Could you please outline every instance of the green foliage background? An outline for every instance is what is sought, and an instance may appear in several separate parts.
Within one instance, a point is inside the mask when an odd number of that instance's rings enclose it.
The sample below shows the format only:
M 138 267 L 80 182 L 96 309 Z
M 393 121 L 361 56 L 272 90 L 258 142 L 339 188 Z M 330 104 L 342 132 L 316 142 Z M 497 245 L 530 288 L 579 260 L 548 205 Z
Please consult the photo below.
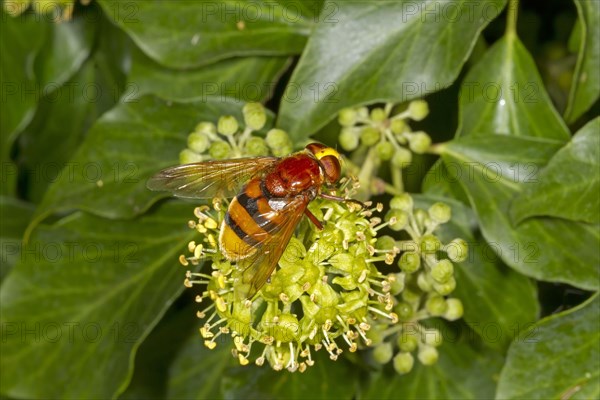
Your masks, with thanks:
M 600 289 L 600 120 L 598 113 L 600 54 L 600 3 L 592 0 L 524 2 L 516 14 L 506 0 L 382 1 L 125 1 L 98 0 L 86 6 L 77 4 L 71 22 L 55 23 L 51 17 L 30 12 L 14 18 L 3 12 L 0 38 L 2 91 L 0 204 L 2 257 L 0 390 L 4 398 L 526 398 L 597 398 L 600 394 L 600 301 L 595 293 Z M 407 187 L 423 205 L 440 199 L 453 207 L 453 221 L 439 233 L 444 238 L 464 237 L 469 243 L 471 255 L 458 269 L 456 294 L 465 305 L 464 320 L 444 326 L 447 336 L 437 364 L 400 376 L 373 363 L 367 351 L 333 362 L 323 357 L 304 374 L 273 371 L 266 367 L 240 367 L 230 355 L 228 342 L 209 352 L 198 335 L 192 293 L 183 292 L 184 272 L 176 261 L 193 234 L 186 226 L 194 204 L 161 199 L 144 187 L 146 179 L 161 168 L 175 164 L 188 134 L 199 121 L 215 121 L 222 113 L 240 116 L 244 101 L 262 101 L 273 111 L 268 124 L 288 130 L 299 148 L 310 137 L 334 145 L 339 128 L 334 120 L 341 107 L 405 101 L 423 97 L 430 103 L 431 114 L 421 125 L 438 144 L 439 157 L 420 157 L 405 176 Z

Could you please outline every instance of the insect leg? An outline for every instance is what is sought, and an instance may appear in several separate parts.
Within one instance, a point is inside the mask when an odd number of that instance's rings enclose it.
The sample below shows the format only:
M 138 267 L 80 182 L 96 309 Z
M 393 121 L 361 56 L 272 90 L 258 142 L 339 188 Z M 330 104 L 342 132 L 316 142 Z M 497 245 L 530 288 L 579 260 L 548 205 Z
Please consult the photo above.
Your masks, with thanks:
M 320 193 L 319 196 L 325 199 L 334 201 L 343 202 L 348 202 L 353 203 L 358 205 L 362 208 L 366 208 L 367 206 L 363 202 L 353 199 L 348 199 L 341 197 L 325 193 Z
M 322 230 L 323 228 L 322 223 L 310 212 L 308 208 L 307 207 L 304 211 L 305 214 L 309 219 L 317 228 L 317 229 Z

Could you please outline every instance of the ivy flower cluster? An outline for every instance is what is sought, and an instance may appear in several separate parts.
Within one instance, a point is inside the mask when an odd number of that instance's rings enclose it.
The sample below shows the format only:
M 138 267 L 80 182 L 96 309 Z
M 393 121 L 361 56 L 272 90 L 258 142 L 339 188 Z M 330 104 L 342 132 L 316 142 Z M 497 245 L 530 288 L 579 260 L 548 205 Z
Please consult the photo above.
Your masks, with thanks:
M 442 203 L 434 204 L 426 210 L 415 208 L 411 196 L 406 193 L 393 197 L 385 214 L 383 204 L 360 206 L 353 202 L 339 202 L 317 197 L 307 207 L 324 224 L 321 231 L 306 219 L 301 222 L 268 281 L 252 299 L 241 298 L 237 290 L 244 267 L 226 259 L 219 247 L 218 238 L 228 205 L 227 199 L 214 199 L 212 206 L 197 207 L 188 226 L 198 232 L 198 238 L 188 244 L 189 253 L 180 255 L 180 263 L 189 268 L 184 285 L 200 290 L 195 300 L 201 305 L 197 314 L 203 321 L 200 333 L 206 346 L 213 349 L 225 335 L 233 339 L 232 352 L 241 365 L 268 363 L 274 370 L 303 371 L 314 364 L 314 352 L 323 350 L 334 361 L 345 351 L 351 352 L 370 347 L 374 359 L 382 364 L 392 361 L 397 372 L 403 374 L 412 370 L 415 357 L 423 364 L 432 365 L 438 358 L 436 347 L 441 344 L 441 334 L 419 323 L 434 316 L 454 321 L 462 316 L 462 303 L 450 296 L 456 286 L 453 263 L 464 261 L 467 252 L 466 243 L 460 238 L 444 244 L 435 235 L 436 229 L 450 219 L 450 208 Z M 243 108 L 244 127 L 232 116 L 222 116 L 216 124 L 202 121 L 188 137 L 188 148 L 182 151 L 180 159 L 184 163 L 214 159 L 271 154 L 282 156 L 292 152 L 292 144 L 286 132 L 275 129 L 268 131 L 265 138 L 256 134 L 266 125 L 266 112 L 259 103 L 248 103 Z M 360 183 L 343 178 L 334 195 L 352 199 Z M 397 232 L 393 237 L 382 233 Z
M 293 152 L 293 144 L 287 133 L 280 129 L 272 129 L 267 132 L 265 137 L 260 136 L 256 133 L 265 127 L 267 116 L 263 106 L 259 103 L 247 103 L 243 108 L 243 120 L 245 126 L 241 127 L 239 121 L 232 115 L 221 116 L 216 125 L 211 122 L 200 122 L 188 136 L 187 147 L 180 154 L 180 164 L 241 157 L 246 156 L 262 156 L 270 154 L 277 156 L 283 156 Z

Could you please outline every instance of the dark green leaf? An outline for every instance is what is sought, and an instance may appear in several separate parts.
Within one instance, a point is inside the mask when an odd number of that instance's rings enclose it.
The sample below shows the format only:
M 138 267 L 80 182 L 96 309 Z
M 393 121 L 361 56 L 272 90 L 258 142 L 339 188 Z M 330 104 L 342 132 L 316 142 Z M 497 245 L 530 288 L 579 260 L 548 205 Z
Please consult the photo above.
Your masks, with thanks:
M 540 321 L 513 343 L 508 353 L 507 360 L 500 376 L 496 398 L 501 399 L 588 399 L 597 398 L 600 394 L 600 301 L 597 294 L 585 303 L 575 308 L 559 314 L 553 315 Z
M 300 53 L 312 28 L 321 8 L 321 1 L 310 2 L 306 4 L 297 0 L 285 1 L 256 1 L 234 2 L 221 0 L 181 2 L 136 0 L 125 2 L 109 0 L 100 0 L 101 6 L 112 21 L 126 31 L 140 48 L 149 56 L 163 65 L 171 68 L 180 69 L 197 67 L 235 56 L 264 55 L 287 55 Z
M 531 280 L 504 265 L 494 251 L 485 241 L 477 239 L 472 231 L 475 224 L 475 217 L 472 211 L 463 204 L 449 199 L 426 196 L 415 196 L 416 204 L 420 207 L 426 209 L 437 200 L 452 206 L 452 218 L 450 222 L 441 226 L 435 234 L 445 243 L 459 237 L 468 242 L 469 252 L 465 261 L 455 264 L 457 286 L 453 295 L 460 299 L 464 306 L 464 319 L 472 329 L 480 335 L 485 345 L 506 350 L 514 336 L 537 320 L 539 312 L 536 287 Z
M 4 339 L 0 364 L 2 391 L 10 396 L 28 398 L 110 398 L 123 391 L 131 376 L 132 361 L 136 349 L 183 287 L 184 271 L 178 266 L 177 258 L 193 235 L 186 223 L 192 212 L 191 207 L 180 202 L 170 202 L 159 208 L 157 213 L 132 220 L 113 221 L 78 213 L 69 216 L 51 226 L 39 226 L 23 251 L 24 257 L 3 283 L 0 298 L 1 321 Z
M 600 37 L 600 5 L 597 1 L 581 0 L 574 0 L 579 16 L 579 23 L 582 29 L 579 30 L 581 37 L 579 44 L 579 54 L 577 63 L 570 92 L 568 105 L 565 111 L 565 118 L 567 122 L 573 122 L 579 118 L 582 114 L 590 108 L 600 95 L 600 77 L 598 73 L 600 69 L 600 46 L 598 46 L 598 37 Z
M 93 121 L 97 99 L 89 96 L 95 96 L 96 91 L 87 91 L 95 85 L 94 78 L 95 68 L 92 62 L 87 62 L 75 75 L 62 86 L 47 96 L 43 97 L 38 104 L 37 110 L 34 118 L 21 134 L 18 141 L 19 145 L 18 162 L 26 181 L 27 187 L 26 197 L 35 204 L 40 202 L 48 186 L 59 178 L 61 171 L 69 164 L 69 160 L 84 138 L 87 130 Z
M 460 123 L 457 136 L 500 134 L 518 136 L 533 136 L 567 141 L 571 136 L 566 126 L 554 108 L 531 56 L 516 36 L 507 34 L 492 46 L 485 55 L 471 70 L 462 82 L 460 98 Z
M 430 169 L 425 176 L 422 185 L 423 192 L 429 195 L 444 197 L 448 197 L 460 201 L 465 204 L 469 204 L 468 198 L 459 181 L 460 174 L 462 174 L 462 169 L 455 168 L 455 165 L 450 170 L 440 158 Z
M 32 119 L 37 101 L 37 92 L 36 79 L 33 69 L 33 62 L 42 45 L 44 37 L 48 34 L 49 26 L 41 23 L 31 16 L 24 16 L 16 18 L 10 17 L 3 10 L 1 14 L 2 22 L 0 26 L 0 82 L 2 89 L 2 116 L 0 120 L 0 161 L 5 162 L 9 159 L 10 149 L 18 131 L 24 127 Z M 2 176 L 2 187 L 6 183 Z
M 3 221 L 0 225 L 0 240 L 1 256 L 0 269 L 0 283 L 11 269 L 19 260 L 22 254 L 21 249 L 21 240 L 28 223 L 34 211 L 34 207 L 30 204 L 9 196 L 0 196 L 0 221 Z
M 462 169 L 460 181 L 468 195 L 479 222 L 483 235 L 493 249 L 507 265 L 526 275 L 542 280 L 567 283 L 585 289 L 598 290 L 600 257 L 598 251 L 600 228 L 598 224 L 580 223 L 557 218 L 538 217 L 527 220 L 517 227 L 513 227 L 509 215 L 510 202 L 523 190 L 525 182 L 536 177 L 537 173 L 560 147 L 560 143 L 546 140 L 499 135 L 485 136 L 471 136 L 452 141 L 442 150 L 444 162 Z
M 511 209 L 511 216 L 517 223 L 531 216 L 551 216 L 592 223 L 600 223 L 600 118 L 596 118 L 576 133 L 572 140 L 554 155 L 547 165 L 540 173 L 536 181 L 527 184 L 521 194 L 513 201 Z
M 88 58 L 91 52 L 97 25 L 92 20 L 98 17 L 91 12 L 87 12 L 79 18 L 75 18 L 70 22 L 52 24 L 51 34 L 47 38 L 36 62 L 35 69 L 39 85 L 43 95 L 47 95 L 58 88 L 73 76 Z
M 345 399 L 353 399 L 356 392 L 359 368 L 341 360 L 331 361 L 325 352 L 314 353 L 315 362 L 314 366 L 310 367 L 303 373 L 290 373 L 286 370 L 276 372 L 267 365 L 260 368 L 254 366 L 250 367 L 240 367 L 233 369 L 224 377 L 222 382 L 223 398 L 230 399 L 248 398 L 253 399 Z
M 281 74 L 290 62 L 286 57 L 250 57 L 230 59 L 200 68 L 184 70 L 177 70 L 164 67 L 153 61 L 137 49 L 133 54 L 132 70 L 129 79 L 128 87 L 133 90 L 131 99 L 146 94 L 155 94 L 163 98 L 179 100 L 194 99 L 205 99 L 210 96 L 230 97 L 242 101 L 264 101 L 270 97 Z
M 487 0 L 476 2 L 457 0 L 437 2 L 416 1 L 406 2 L 395 1 L 385 2 L 355 1 L 349 2 L 326 2 L 319 22 L 308 43 L 283 97 L 278 125 L 297 138 L 304 133 L 313 133 L 326 124 L 342 108 L 362 104 L 384 101 L 404 101 L 420 97 L 449 85 L 454 81 L 474 45 L 481 30 L 500 13 L 505 4 L 505 0 Z M 324 17 L 325 10 L 335 10 L 328 19 Z
M 91 129 L 86 139 L 53 184 L 49 188 L 33 219 L 35 223 L 54 212 L 72 209 L 82 209 L 108 218 L 131 217 L 145 211 L 155 199 L 163 195 L 151 192 L 146 187 L 146 180 L 162 168 L 178 164 L 179 152 L 187 146 L 187 136 L 199 121 L 217 121 L 220 115 L 233 114 L 242 122 L 241 111 L 242 104 L 223 98 L 209 98 L 205 101 L 178 103 L 162 100 L 148 95 L 129 103 L 122 103 L 103 115 Z
M 495 378 L 501 368 L 503 360 L 501 355 L 488 347 L 484 347 L 476 335 L 463 325 L 457 324 L 450 326 L 446 324 L 436 326 L 444 336 L 444 343 L 438 348 L 439 354 L 439 361 L 432 366 L 427 367 L 422 365 L 416 359 L 413 370 L 409 374 L 401 376 L 392 371 L 374 373 L 364 391 L 358 395 L 358 400 L 375 399 L 481 399 L 493 397 L 496 386 Z

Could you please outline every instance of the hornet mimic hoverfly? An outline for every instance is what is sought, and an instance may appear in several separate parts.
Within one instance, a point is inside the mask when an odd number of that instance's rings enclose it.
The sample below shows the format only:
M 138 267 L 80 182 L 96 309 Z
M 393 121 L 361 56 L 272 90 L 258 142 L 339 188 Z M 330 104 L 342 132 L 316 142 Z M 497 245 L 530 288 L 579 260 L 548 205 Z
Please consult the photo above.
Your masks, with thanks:
M 303 150 L 282 158 L 272 157 L 257 157 L 210 161 L 188 164 L 164 169 L 147 182 L 148 189 L 171 191 L 175 196 L 190 198 L 234 197 L 231 201 L 220 229 L 219 246 L 224 256 L 231 261 L 242 261 L 245 268 L 241 275 L 241 282 L 236 283 L 236 290 L 242 298 L 251 299 L 269 279 L 304 213 L 318 229 L 322 229 L 321 222 L 308 210 L 307 205 L 318 196 L 337 201 L 352 201 L 321 192 L 322 184 L 332 185 L 338 181 L 341 173 L 340 156 L 335 149 L 313 142 Z

